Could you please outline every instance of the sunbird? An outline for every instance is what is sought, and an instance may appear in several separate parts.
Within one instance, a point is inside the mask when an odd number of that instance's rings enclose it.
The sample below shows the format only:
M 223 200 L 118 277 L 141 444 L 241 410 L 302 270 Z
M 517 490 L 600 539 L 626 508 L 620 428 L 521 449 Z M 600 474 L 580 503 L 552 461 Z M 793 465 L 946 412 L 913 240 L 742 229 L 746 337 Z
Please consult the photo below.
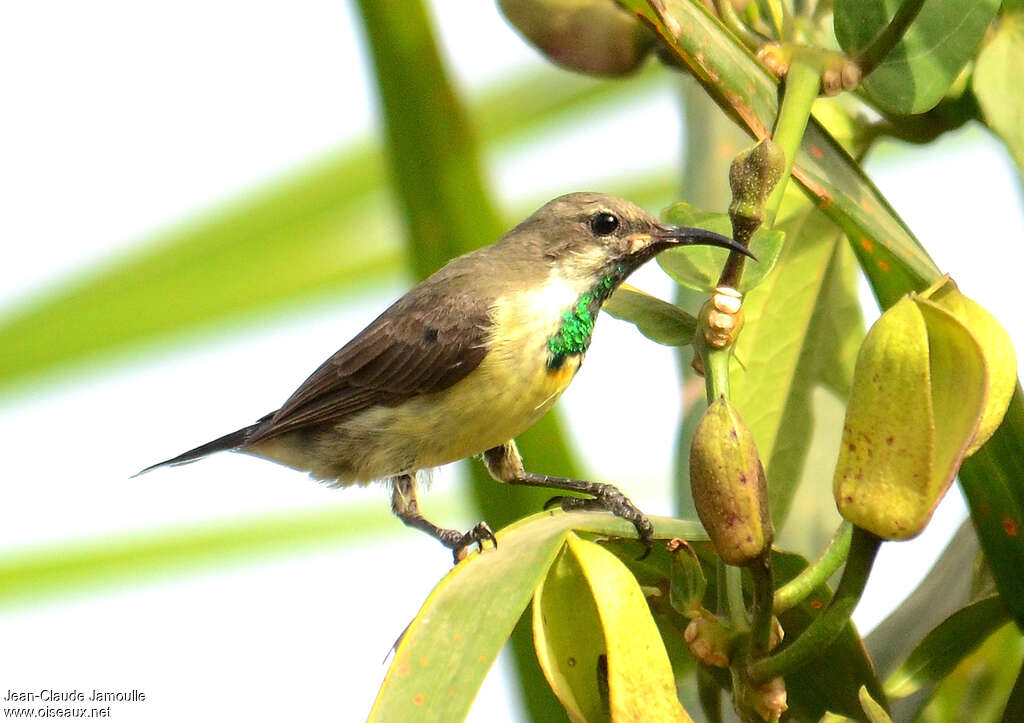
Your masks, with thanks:
M 588 497 L 564 496 L 553 498 L 564 509 L 604 509 L 634 524 L 640 539 L 649 549 L 654 529 L 645 515 L 614 485 L 526 472 L 514 439 L 536 422 L 558 399 L 581 367 L 601 305 L 630 273 L 665 249 L 687 245 L 714 245 L 750 255 L 741 243 L 707 230 L 665 225 L 631 202 L 597 193 L 567 194 L 551 200 L 493 244 L 458 257 L 406 293 L 324 363 L 280 407 L 254 423 L 143 470 L 187 463 L 227 449 L 279 462 L 336 487 L 382 481 L 390 483 L 392 510 L 405 524 L 434 536 L 460 561 L 471 546 L 497 542 L 485 521 L 464 532 L 437 526 L 419 512 L 416 485 L 417 472 L 481 454 L 491 477 L 509 484 L 547 487 Z

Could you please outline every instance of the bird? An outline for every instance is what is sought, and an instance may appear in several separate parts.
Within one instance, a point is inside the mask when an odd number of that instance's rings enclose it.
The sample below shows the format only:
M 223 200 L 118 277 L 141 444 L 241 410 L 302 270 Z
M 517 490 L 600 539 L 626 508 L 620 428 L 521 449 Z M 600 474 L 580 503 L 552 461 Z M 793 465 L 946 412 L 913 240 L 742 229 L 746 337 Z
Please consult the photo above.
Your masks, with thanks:
M 280 407 L 249 425 L 140 471 L 190 463 L 220 451 L 236 451 L 274 461 L 336 487 L 380 481 L 390 485 L 392 511 L 403 523 L 431 535 L 452 551 L 456 565 L 473 546 L 496 545 L 494 533 L 483 520 L 466 532 L 441 527 L 426 519 L 418 509 L 417 472 L 479 455 L 492 477 L 507 484 L 548 487 L 568 494 L 552 499 L 564 509 L 604 509 L 632 523 L 649 550 L 654 528 L 646 516 L 614 485 L 527 472 L 514 439 L 541 418 L 565 390 L 582 365 L 601 305 L 632 271 L 664 250 L 685 245 L 712 245 L 751 255 L 742 244 L 711 231 L 663 224 L 634 203 L 599 193 L 576 192 L 554 198 L 492 244 L 455 258 L 407 292 L 312 373 Z

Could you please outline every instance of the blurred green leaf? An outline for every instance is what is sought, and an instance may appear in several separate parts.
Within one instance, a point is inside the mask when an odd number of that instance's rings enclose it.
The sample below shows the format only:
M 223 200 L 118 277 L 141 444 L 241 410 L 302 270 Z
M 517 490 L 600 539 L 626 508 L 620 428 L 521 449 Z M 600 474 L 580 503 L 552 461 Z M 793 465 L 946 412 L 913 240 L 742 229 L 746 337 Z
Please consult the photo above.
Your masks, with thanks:
M 901 115 L 922 113 L 934 107 L 942 98 L 974 53 L 999 7 L 1000 0 L 925 0 L 920 12 L 910 25 L 903 37 L 870 75 L 863 80 L 862 86 L 874 102 L 885 111 Z M 886 27 L 904 0 L 836 0 L 834 15 L 835 34 L 843 51 L 852 56 L 867 47 L 879 32 Z
M 904 720 L 912 720 L 924 723 L 947 723 L 951 721 L 997 721 L 1002 716 L 1024 654 L 1024 639 L 1016 625 L 1007 624 L 990 636 L 981 647 L 963 660 L 957 668 L 938 685 L 922 711 L 912 710 Z M 1018 723 L 1020 718 L 1002 717 L 1004 723 Z
M 379 160 L 372 153 L 356 152 L 327 162 L 212 215 L 169 232 L 151 246 L 67 286 L 56 288 L 13 312 L 0 323 L 0 386 L 33 374 L 123 348 L 132 342 L 249 313 L 257 313 L 293 300 L 308 299 L 337 288 L 357 290 L 398 270 L 402 247 L 385 199 L 351 183 L 351 178 L 382 176 Z
M 892 719 L 886 711 L 870 694 L 865 686 L 861 686 L 858 692 L 862 707 L 870 723 L 893 723 Z
M 157 235 L 139 247 L 73 279 L 58 284 L 0 315 L 0 390 L 35 375 L 125 350 L 144 341 L 267 313 L 330 295 L 357 293 L 401 273 L 406 261 L 394 206 L 385 194 L 387 175 L 380 148 L 367 140 L 329 155 Z M 667 77 L 664 70 L 653 64 L 627 82 L 590 79 L 556 69 L 537 70 L 485 88 L 474 104 L 473 121 L 491 144 L 507 143 L 578 118 L 610 104 L 633 102 Z M 663 203 L 672 181 L 667 176 L 617 181 L 613 190 L 643 203 Z
M 660 344 L 668 346 L 681 346 L 691 343 L 696 326 L 696 318 L 675 305 L 648 294 L 628 284 L 622 284 L 603 305 L 602 309 L 613 317 L 633 323 L 644 336 Z
M 979 551 L 978 540 L 968 519 L 961 526 L 921 583 L 866 637 L 865 642 L 879 673 L 885 677 L 908 655 L 913 645 L 950 615 L 971 601 L 971 578 L 963 572 L 972 568 Z
M 728 250 L 710 246 L 694 246 L 686 248 L 671 249 L 658 255 L 658 263 L 677 283 L 695 290 L 709 292 L 715 289 L 723 266 L 729 254 Z M 757 261 L 747 260 L 738 290 L 746 294 L 774 269 L 786 235 L 777 229 L 758 228 L 751 238 L 749 248 L 756 257 Z M 729 215 L 704 211 L 686 202 L 679 202 L 672 205 L 661 214 L 664 221 L 677 225 L 703 228 L 731 237 L 732 230 Z
M 908 696 L 923 687 L 934 685 L 943 679 L 958 665 L 961 660 L 983 643 L 986 638 L 1009 620 L 1006 608 L 997 594 L 972 603 L 957 611 L 926 635 L 905 660 L 884 682 L 887 695 L 898 698 Z
M 377 504 L 344 504 L 313 512 L 294 513 L 266 519 L 219 521 L 214 525 L 195 526 L 93 541 L 79 541 L 5 553 L 0 559 L 0 607 L 26 604 L 118 584 L 207 569 L 212 565 L 241 560 L 290 549 L 300 549 L 393 529 L 396 522 L 382 500 Z
M 987 125 L 1001 137 L 1012 155 L 1020 172 L 1024 174 L 1024 85 L 1020 81 L 1019 70 L 1024 64 L 1024 13 L 1005 14 L 1000 18 L 995 34 L 985 45 L 979 54 L 972 76 L 972 88 L 980 106 Z
M 1024 665 L 1022 665 L 1012 689 L 1002 714 L 1002 723 L 1013 723 L 1016 721 L 1024 720 Z

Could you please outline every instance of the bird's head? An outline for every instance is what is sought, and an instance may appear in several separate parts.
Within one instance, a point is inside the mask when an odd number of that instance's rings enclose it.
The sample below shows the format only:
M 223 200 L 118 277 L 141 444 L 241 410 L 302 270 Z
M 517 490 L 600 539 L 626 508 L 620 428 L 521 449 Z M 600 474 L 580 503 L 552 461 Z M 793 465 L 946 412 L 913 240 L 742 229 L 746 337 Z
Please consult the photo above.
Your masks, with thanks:
M 516 228 L 515 238 L 529 240 L 532 253 L 539 253 L 565 277 L 597 280 L 611 276 L 620 281 L 645 262 L 666 249 L 689 245 L 712 245 L 734 250 L 750 255 L 742 245 L 727 237 L 706 230 L 662 224 L 650 214 L 633 203 L 607 195 L 583 192 L 565 195 L 548 202 Z

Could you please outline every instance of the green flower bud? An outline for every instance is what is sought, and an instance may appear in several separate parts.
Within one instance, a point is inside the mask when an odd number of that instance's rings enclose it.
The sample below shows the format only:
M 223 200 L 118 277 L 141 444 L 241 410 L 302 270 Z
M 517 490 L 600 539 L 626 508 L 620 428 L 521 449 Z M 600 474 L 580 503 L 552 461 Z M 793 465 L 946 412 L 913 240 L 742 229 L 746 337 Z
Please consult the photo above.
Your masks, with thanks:
M 729 214 L 733 224 L 735 237 L 740 238 L 740 232 L 745 231 L 747 238 L 760 224 L 763 219 L 766 200 L 779 181 L 786 168 L 786 160 L 784 150 L 770 139 L 766 138 L 736 156 L 730 165 L 729 180 L 733 199 L 729 208 Z
M 691 447 L 690 460 L 691 489 L 698 515 L 723 562 L 736 565 L 745 565 L 762 555 L 771 545 L 773 533 L 768 507 L 765 476 L 752 435 L 731 403 L 724 397 L 713 402 L 698 424 Z
M 680 614 L 692 618 L 701 616 L 702 604 L 707 585 L 707 581 L 696 553 L 687 542 L 679 538 L 673 538 L 667 545 L 670 555 L 670 581 L 669 600 L 672 607 Z
M 637 69 L 655 45 L 656 40 L 652 32 L 633 14 L 623 9 L 613 0 L 499 0 L 499 5 L 507 20 L 532 44 L 557 64 L 572 70 L 601 75 L 622 75 Z
M 982 349 L 965 325 L 954 314 L 930 300 L 911 293 L 887 310 L 868 332 L 858 355 L 834 480 L 834 494 L 840 513 L 853 523 L 885 539 L 905 539 L 915 536 L 923 529 L 954 478 L 983 417 L 988 391 L 988 376 Z

